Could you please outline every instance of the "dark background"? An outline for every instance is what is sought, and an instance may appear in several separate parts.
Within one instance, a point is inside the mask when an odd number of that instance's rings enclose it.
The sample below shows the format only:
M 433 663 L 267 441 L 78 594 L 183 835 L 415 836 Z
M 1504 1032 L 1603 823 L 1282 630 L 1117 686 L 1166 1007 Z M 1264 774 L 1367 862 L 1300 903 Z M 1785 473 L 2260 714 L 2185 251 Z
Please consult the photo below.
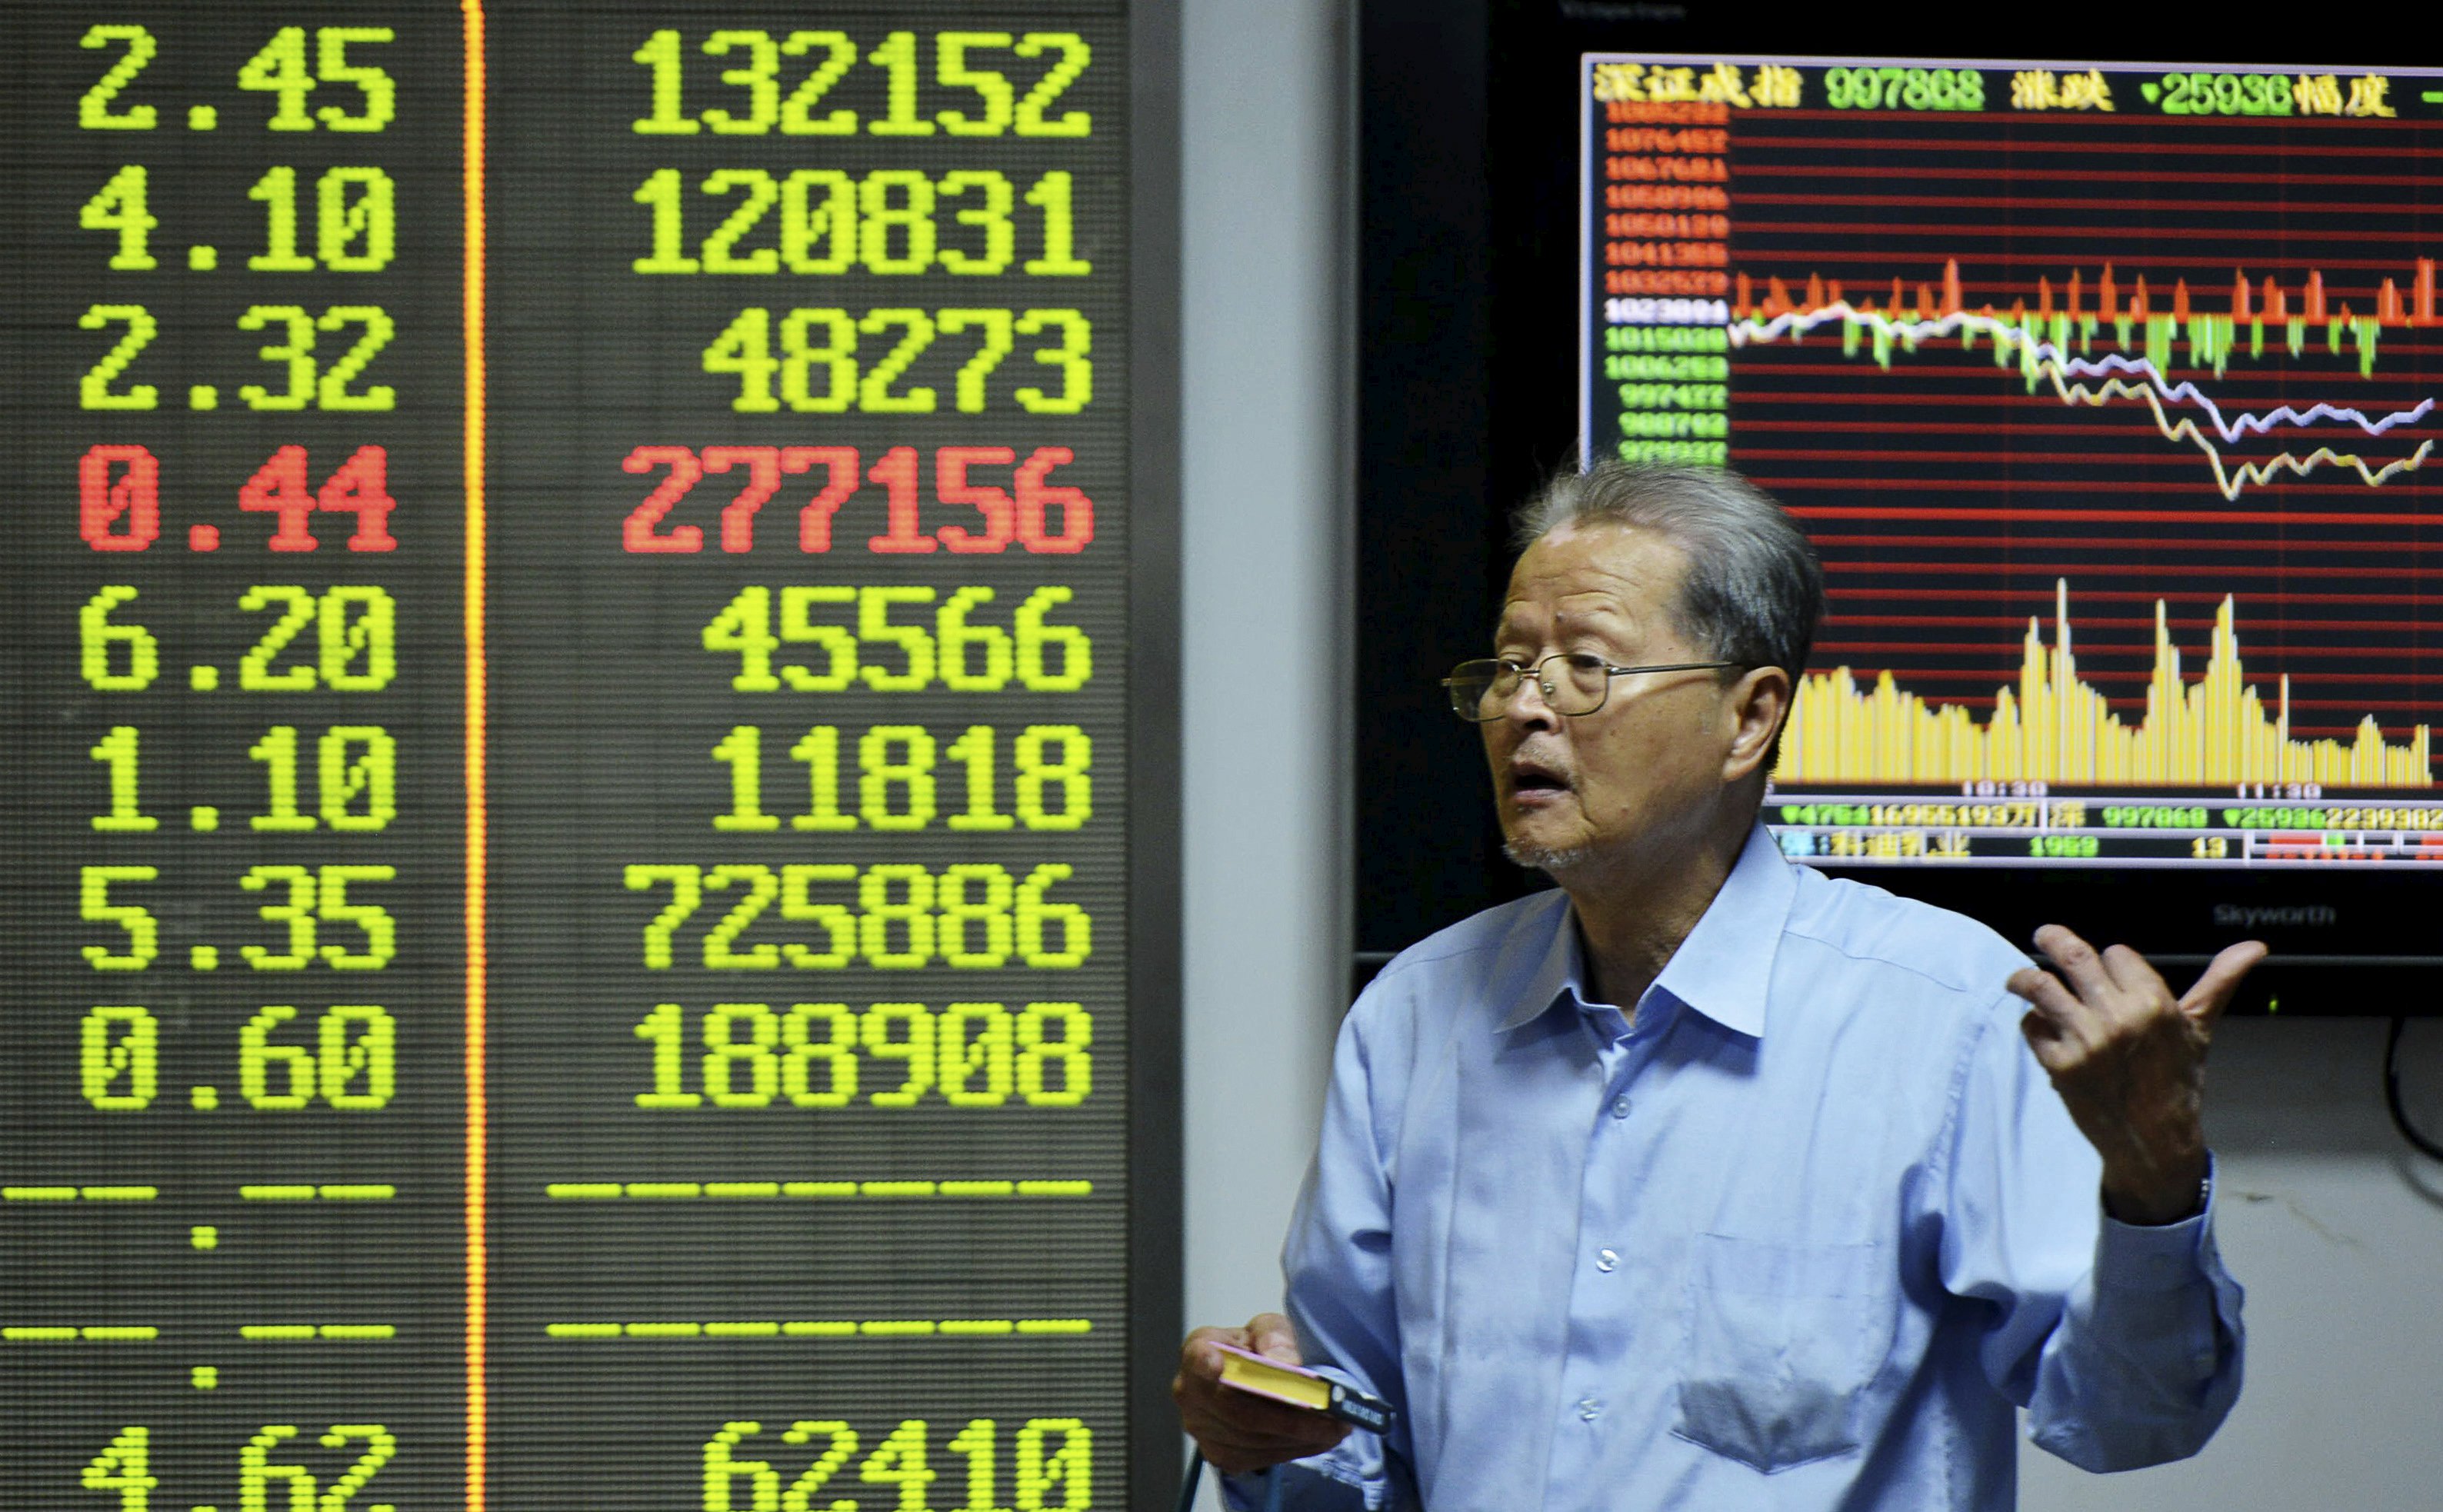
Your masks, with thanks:
M 1592 50 L 1846 55 L 1894 50 L 1887 15 L 1704 4 L 1597 3 L 1593 0 L 1368 0 L 1361 8 L 1359 313 L 1356 944 L 1353 977 L 1361 985 L 1390 955 L 1471 912 L 1545 885 L 1502 857 L 1476 735 L 1443 708 L 1436 681 L 1485 642 L 1508 571 L 1507 513 L 1575 451 L 1578 410 L 1580 53 Z M 2424 1000 L 2408 987 L 2433 951 L 2433 876 L 2043 874 L 1944 870 L 1938 879 L 1883 867 L 1868 880 L 1896 890 L 1928 892 L 2019 938 L 2048 917 L 2140 944 L 2176 975 L 2228 938 L 2210 922 L 2212 903 L 2335 905 L 2340 927 L 2268 934 L 2277 957 L 2252 976 L 2237 1011 L 2350 1012 Z M 2183 17 L 2115 10 L 2078 52 L 2135 61 L 2252 63 Z M 2005 59 L 2063 49 L 2031 40 L 2018 12 L 1949 15 L 1938 53 Z M 2281 39 L 2282 63 L 2369 65 L 2348 37 L 2305 32 Z M 2357 36 L 2403 34 L 2379 25 Z

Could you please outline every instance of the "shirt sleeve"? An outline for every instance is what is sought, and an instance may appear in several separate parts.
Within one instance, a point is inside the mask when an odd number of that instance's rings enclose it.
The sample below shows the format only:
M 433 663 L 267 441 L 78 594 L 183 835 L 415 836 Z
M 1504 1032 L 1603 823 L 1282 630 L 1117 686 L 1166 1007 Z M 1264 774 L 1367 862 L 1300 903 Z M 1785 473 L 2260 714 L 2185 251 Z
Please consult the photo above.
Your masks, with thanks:
M 1316 1156 L 1293 1217 L 1283 1253 L 1286 1310 L 1298 1335 L 1302 1357 L 1313 1366 L 1392 1405 L 1401 1421 L 1388 1437 L 1354 1430 L 1332 1451 L 1277 1467 L 1266 1475 L 1222 1477 L 1223 1501 L 1237 1512 L 1265 1508 L 1268 1478 L 1278 1478 L 1282 1512 L 1394 1512 L 1417 1506 L 1406 1467 L 1405 1416 L 1391 1263 L 1391 1149 L 1397 1111 L 1379 1105 L 1365 1027 L 1386 1005 L 1389 985 L 1377 979 L 1341 1026 Z
M 2160 1228 L 2123 1225 L 2101 1211 L 2101 1160 L 2076 1126 L 2007 1011 L 1996 1010 L 1979 1029 L 1962 1077 L 1942 1194 L 1941 1268 L 1948 1291 L 1990 1303 L 1994 1311 L 1978 1351 L 1985 1375 L 1994 1387 L 2030 1412 L 2030 1437 L 2048 1451 L 2091 1471 L 2111 1471 L 2159 1464 L 2195 1454 L 2208 1442 L 2238 1397 L 2243 1363 L 2242 1289 L 2224 1268 L 2213 1239 L 2212 1182 L 2203 1213 Z

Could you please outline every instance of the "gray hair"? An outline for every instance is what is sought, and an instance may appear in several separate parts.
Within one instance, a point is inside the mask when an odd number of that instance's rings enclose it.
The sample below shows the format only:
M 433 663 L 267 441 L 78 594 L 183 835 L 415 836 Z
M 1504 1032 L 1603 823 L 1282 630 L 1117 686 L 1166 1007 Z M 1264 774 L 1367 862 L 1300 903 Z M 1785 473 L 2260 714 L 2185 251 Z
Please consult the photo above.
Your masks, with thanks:
M 1521 507 L 1515 518 L 1515 545 L 1522 551 L 1556 528 L 1578 523 L 1614 523 L 1654 531 L 1677 544 L 1687 559 L 1687 574 L 1671 615 L 1681 633 L 1717 658 L 1751 666 L 1780 666 L 1795 683 L 1803 673 L 1825 598 L 1821 567 L 1802 530 L 1771 496 L 1728 468 L 1635 464 L 1600 458 L 1583 471 L 1567 466 Z

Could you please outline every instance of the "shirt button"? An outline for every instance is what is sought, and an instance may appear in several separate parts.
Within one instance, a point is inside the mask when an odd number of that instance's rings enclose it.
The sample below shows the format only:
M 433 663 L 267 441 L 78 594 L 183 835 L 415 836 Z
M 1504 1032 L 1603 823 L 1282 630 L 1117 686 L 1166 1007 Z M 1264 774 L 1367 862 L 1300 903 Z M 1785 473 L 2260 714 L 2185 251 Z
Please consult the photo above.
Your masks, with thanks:
M 1616 1097 L 1611 1105 L 1611 1115 L 1616 1119 L 1626 1119 L 1629 1112 L 1629 1101 L 1626 1094 Z
M 1596 1259 L 1598 1269 L 1607 1273 L 1614 1270 L 1619 1261 L 1619 1256 L 1616 1250 L 1606 1247 L 1598 1251 Z
M 1582 1420 L 1591 1422 L 1600 1415 L 1602 1409 L 1600 1402 L 1590 1396 L 1580 1400 L 1577 1404 L 1578 1413 Z

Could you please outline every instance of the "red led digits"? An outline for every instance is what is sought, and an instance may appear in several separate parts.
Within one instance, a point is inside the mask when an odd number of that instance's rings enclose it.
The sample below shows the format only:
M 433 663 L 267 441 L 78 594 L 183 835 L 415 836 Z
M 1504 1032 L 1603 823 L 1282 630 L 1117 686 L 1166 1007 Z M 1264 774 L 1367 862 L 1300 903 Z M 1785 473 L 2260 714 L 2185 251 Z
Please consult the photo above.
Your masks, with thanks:
M 398 545 L 387 529 L 387 519 L 396 504 L 387 491 L 386 450 L 378 446 L 362 446 L 323 484 L 316 496 L 317 508 L 324 512 L 357 514 L 358 527 L 346 544 L 352 552 L 389 552 Z
M 281 446 L 240 490 L 239 508 L 248 512 L 274 513 L 279 526 L 267 543 L 274 552 L 301 552 L 317 550 L 318 542 L 307 527 L 307 516 L 316 508 L 316 499 L 306 486 L 307 452 L 302 446 Z
M 826 484 L 800 512 L 799 549 L 808 554 L 827 553 L 830 548 L 832 520 L 838 507 L 859 489 L 859 455 L 854 446 L 818 446 L 815 447 L 786 447 L 781 452 L 782 471 L 792 473 L 805 472 L 818 464 L 826 468 Z
M 869 483 L 880 485 L 883 531 L 865 539 L 869 551 L 884 555 L 923 555 L 946 548 L 957 554 L 998 554 L 1016 544 L 1036 555 L 1075 555 L 1092 543 L 1094 534 L 1093 501 L 1077 486 L 1052 482 L 1054 472 L 1076 461 L 1069 446 L 1040 446 L 1022 461 L 1006 446 L 947 446 L 933 450 L 932 502 L 980 516 L 926 529 L 922 450 L 912 446 L 894 446 L 864 470 L 855 446 L 714 446 L 698 451 L 676 446 L 639 446 L 623 458 L 622 469 L 634 474 L 668 468 L 667 476 L 623 519 L 622 544 L 630 554 L 702 554 L 706 526 L 670 520 L 705 474 L 746 469 L 747 480 L 719 514 L 721 550 L 731 555 L 754 550 L 756 517 L 788 477 L 822 470 L 823 483 L 799 511 L 799 550 L 817 556 L 831 551 L 836 513 Z M 973 468 L 1013 468 L 1008 486 L 970 476 Z
M 1093 521 L 1092 501 L 1076 487 L 1048 484 L 1045 480 L 1053 469 L 1075 461 L 1070 447 L 1042 446 L 1016 470 L 1019 536 L 1028 551 L 1040 554 L 1075 554 L 1093 540 Z M 1057 536 L 1046 534 L 1045 506 L 1058 505 L 1063 523 Z
M 307 523 L 314 511 L 357 514 L 358 526 L 346 543 L 351 551 L 389 552 L 398 544 L 386 526 L 395 503 L 386 489 L 386 449 L 377 446 L 361 446 L 327 479 L 319 491 L 308 492 L 309 453 L 303 446 L 282 446 L 239 490 L 239 506 L 242 511 L 273 514 L 279 523 L 266 544 L 274 552 L 311 552 L 320 544 Z
M 129 445 L 98 445 L 90 447 L 79 463 L 80 530 L 84 542 L 97 551 L 127 552 L 146 550 L 159 535 L 158 462 L 145 446 Z
M 888 532 L 869 538 L 869 549 L 882 554 L 920 554 L 935 552 L 939 542 L 918 533 L 918 481 L 919 454 L 913 446 L 894 446 L 868 473 L 869 481 L 882 484 L 887 491 Z
M 968 483 L 965 469 L 972 464 L 1010 464 L 1016 459 L 1010 447 L 946 446 L 935 452 L 936 496 L 944 502 L 971 504 L 983 518 L 986 529 L 980 537 L 959 525 L 945 525 L 937 533 L 940 539 L 952 553 L 973 554 L 1001 552 L 1016 535 L 1016 509 L 1008 493 L 1001 488 Z
M 754 515 L 780 486 L 781 465 L 778 448 L 769 446 L 717 446 L 705 448 L 702 459 L 706 472 L 726 472 L 743 462 L 748 468 L 748 482 L 721 514 L 721 548 L 727 553 L 744 553 L 752 549 Z
M 632 553 L 698 553 L 702 548 L 702 529 L 693 525 L 679 526 L 664 535 L 655 528 L 702 476 L 702 466 L 690 447 L 645 446 L 634 448 L 622 462 L 623 471 L 642 474 L 661 465 L 670 468 L 670 475 L 626 517 L 622 536 L 624 549 Z

